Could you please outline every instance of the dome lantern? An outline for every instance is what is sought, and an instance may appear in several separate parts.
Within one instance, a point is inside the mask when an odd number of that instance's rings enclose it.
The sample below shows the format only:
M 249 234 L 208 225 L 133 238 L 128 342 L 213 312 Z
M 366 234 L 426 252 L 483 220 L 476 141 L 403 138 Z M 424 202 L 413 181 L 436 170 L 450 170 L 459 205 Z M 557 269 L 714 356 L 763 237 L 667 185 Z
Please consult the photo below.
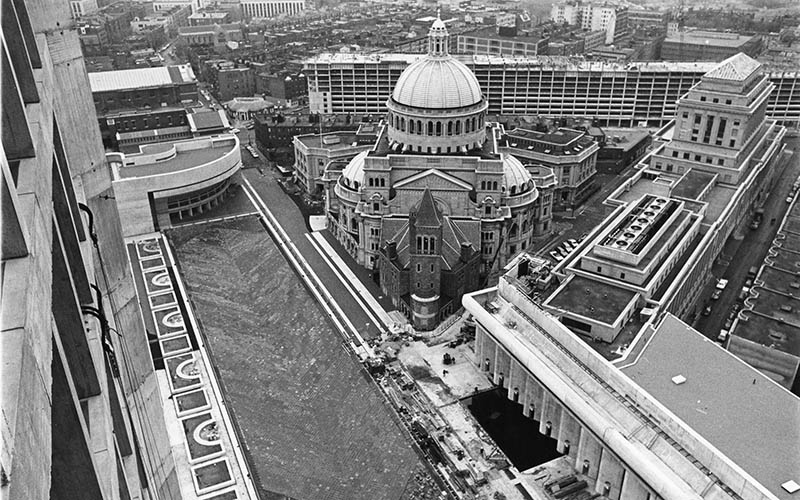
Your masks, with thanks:
M 429 31 L 428 38 L 428 55 L 432 57 L 445 57 L 449 56 L 448 46 L 450 37 L 445 24 L 441 19 L 439 10 L 437 8 L 437 18 L 434 22 Z

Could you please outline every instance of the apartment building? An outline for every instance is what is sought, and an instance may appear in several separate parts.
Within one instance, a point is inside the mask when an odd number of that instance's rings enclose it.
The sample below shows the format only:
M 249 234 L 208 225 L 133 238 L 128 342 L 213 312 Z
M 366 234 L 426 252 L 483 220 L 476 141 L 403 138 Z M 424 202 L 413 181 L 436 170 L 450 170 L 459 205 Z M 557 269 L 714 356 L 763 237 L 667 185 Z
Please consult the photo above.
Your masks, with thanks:
M 699 81 L 703 74 L 715 67 L 715 63 L 699 62 L 695 63 L 665 62 L 607 63 L 560 57 L 541 57 L 537 58 L 453 55 L 474 72 L 488 103 L 490 114 L 518 114 L 552 116 L 592 117 L 602 125 L 617 126 L 664 125 L 675 117 L 677 100 Z M 304 61 L 303 70 L 308 82 L 310 112 L 326 114 L 353 113 L 386 113 L 385 105 L 403 69 L 424 56 L 417 54 L 321 54 Z M 768 73 L 768 77 L 775 86 L 767 101 L 767 116 L 786 126 L 795 127 L 800 123 L 800 88 L 797 71 Z
M 283 15 L 294 15 L 299 13 L 306 9 L 306 4 L 305 0 L 245 0 L 240 3 L 243 16 L 248 19 L 273 18 Z

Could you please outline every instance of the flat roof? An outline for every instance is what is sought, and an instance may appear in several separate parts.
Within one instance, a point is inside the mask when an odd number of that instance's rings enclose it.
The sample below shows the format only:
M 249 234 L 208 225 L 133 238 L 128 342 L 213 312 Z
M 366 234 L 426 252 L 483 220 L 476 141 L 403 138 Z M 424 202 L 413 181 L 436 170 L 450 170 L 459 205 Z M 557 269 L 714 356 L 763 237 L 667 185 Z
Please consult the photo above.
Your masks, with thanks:
M 800 482 L 800 455 L 797 451 L 797 445 L 800 441 L 800 399 L 698 332 L 668 313 L 634 363 L 623 368 L 623 372 L 679 418 L 781 500 L 797 500 L 781 488 L 781 484 L 790 480 Z M 671 379 L 679 374 L 685 377 L 687 382 L 677 385 Z
M 352 144 L 355 143 L 359 146 L 371 145 L 375 143 L 376 138 L 372 137 L 368 140 L 364 140 L 358 137 L 355 132 L 334 132 L 321 135 L 315 134 L 301 135 L 294 137 L 308 148 L 322 148 L 332 150 L 348 149 L 353 147 Z M 323 142 L 327 138 L 336 138 L 340 142 L 327 143 Z
M 534 130 L 520 128 L 516 128 L 507 132 L 506 135 L 509 138 L 520 138 L 549 143 L 557 145 L 565 145 L 579 138 L 586 133 L 571 129 L 561 128 L 552 132 L 541 132 Z
M 531 66 L 554 69 L 588 71 L 628 71 L 651 72 L 691 72 L 703 74 L 718 66 L 718 62 L 636 62 L 624 63 L 601 61 L 590 61 L 578 57 L 556 56 L 528 56 L 472 55 L 460 54 L 452 56 L 472 68 L 481 65 L 514 66 Z M 424 57 L 425 54 L 391 53 L 372 54 L 354 53 L 343 53 L 337 52 L 320 54 L 303 60 L 304 65 L 323 64 L 389 64 L 408 65 Z
M 92 92 L 103 92 L 157 87 L 196 82 L 195 76 L 189 64 L 175 66 L 140 68 L 114 71 L 94 72 L 88 74 Z
M 664 42 L 691 44 L 698 44 L 722 47 L 730 47 L 734 48 L 742 46 L 755 37 L 747 36 L 734 33 L 726 33 L 703 31 L 688 31 L 677 35 L 667 37 Z
M 134 166 L 123 166 L 118 169 L 120 178 L 124 179 L 142 177 L 175 172 L 199 166 L 217 160 L 232 150 L 236 143 L 232 135 L 231 140 L 214 142 L 212 146 L 197 149 L 183 150 L 178 150 L 174 157 L 159 162 Z M 156 144 L 149 144 L 140 146 L 141 154 L 153 154 L 165 151 L 177 143 L 173 141 Z M 137 156 L 133 154 L 125 157 Z
M 607 324 L 613 324 L 623 311 L 636 296 L 635 292 L 582 276 L 573 274 L 562 288 L 548 298 L 544 305 L 556 308 Z
M 715 178 L 715 174 L 695 169 L 690 169 L 673 189 L 671 195 L 674 197 L 686 198 L 696 200 L 697 198 Z

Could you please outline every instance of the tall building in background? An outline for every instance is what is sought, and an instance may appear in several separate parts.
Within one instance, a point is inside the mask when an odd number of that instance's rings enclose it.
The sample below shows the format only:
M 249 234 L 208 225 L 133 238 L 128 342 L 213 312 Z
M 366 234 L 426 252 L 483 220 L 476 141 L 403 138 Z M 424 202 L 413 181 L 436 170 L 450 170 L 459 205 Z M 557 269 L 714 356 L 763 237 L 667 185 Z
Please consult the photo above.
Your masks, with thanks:
M 306 9 L 306 0 L 244 0 L 240 3 L 243 16 L 248 19 L 274 18 L 283 15 L 295 15 Z
M 0 497 L 12 499 L 150 499 L 175 500 L 182 499 L 158 391 L 158 383 L 123 244 L 119 219 L 99 131 L 93 118 L 94 108 L 77 32 L 71 25 L 70 3 L 51 0 L 4 0 L 2 6 L 2 164 L 2 333 L 0 349 L 2 360 L 2 428 Z
M 628 8 L 604 3 L 595 4 L 590 2 L 584 3 L 580 1 L 567 1 L 560 3 L 554 3 L 551 12 L 551 19 L 557 23 L 563 23 L 579 26 L 586 30 L 593 31 L 604 31 L 606 35 L 605 44 L 619 43 L 630 36 L 628 22 Z

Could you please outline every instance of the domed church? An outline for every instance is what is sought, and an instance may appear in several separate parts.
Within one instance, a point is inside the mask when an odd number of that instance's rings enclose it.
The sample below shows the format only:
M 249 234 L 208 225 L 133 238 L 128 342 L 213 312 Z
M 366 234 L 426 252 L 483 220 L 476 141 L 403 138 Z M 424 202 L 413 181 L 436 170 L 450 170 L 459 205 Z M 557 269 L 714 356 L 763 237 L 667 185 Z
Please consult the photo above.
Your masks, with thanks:
M 478 289 L 487 275 L 497 269 L 530 244 L 535 224 L 538 190 L 524 165 L 512 155 L 498 152 L 497 142 L 503 131 L 500 125 L 484 121 L 488 104 L 472 71 L 448 53 L 449 33 L 438 15 L 429 32 L 427 55 L 404 69 L 387 104 L 389 111 L 373 148 L 358 154 L 343 168 L 333 165 L 324 173 L 328 227 L 358 263 L 372 270 L 384 293 L 418 330 L 430 330 L 460 308 L 462 294 Z

